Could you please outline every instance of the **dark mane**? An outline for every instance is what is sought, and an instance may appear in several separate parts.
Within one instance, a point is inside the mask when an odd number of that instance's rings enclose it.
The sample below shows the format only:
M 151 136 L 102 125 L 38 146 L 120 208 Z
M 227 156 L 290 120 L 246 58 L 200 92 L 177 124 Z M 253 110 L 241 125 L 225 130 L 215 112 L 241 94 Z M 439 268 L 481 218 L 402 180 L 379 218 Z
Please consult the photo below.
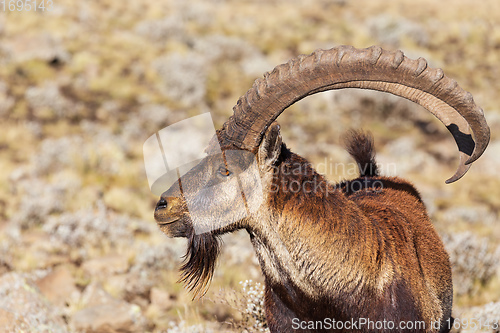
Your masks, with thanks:
M 193 292 L 193 299 L 204 296 L 212 279 L 214 271 L 220 251 L 220 237 L 212 233 L 196 234 L 192 228 L 190 237 L 188 239 L 188 246 L 186 255 L 184 257 L 185 262 L 183 264 L 180 269 L 181 275 L 180 282 L 184 283 L 188 290 Z

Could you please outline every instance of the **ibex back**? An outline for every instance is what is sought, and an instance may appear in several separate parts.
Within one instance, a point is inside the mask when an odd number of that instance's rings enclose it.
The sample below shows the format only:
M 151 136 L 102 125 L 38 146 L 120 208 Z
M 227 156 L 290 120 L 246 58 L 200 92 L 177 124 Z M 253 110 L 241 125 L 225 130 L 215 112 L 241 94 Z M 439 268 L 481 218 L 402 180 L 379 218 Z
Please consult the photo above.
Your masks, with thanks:
M 218 132 L 207 149 L 208 156 L 183 176 L 169 189 L 162 194 L 155 211 L 155 217 L 162 231 L 171 237 L 188 237 L 187 260 L 182 268 L 182 279 L 196 295 L 204 294 L 212 276 L 219 250 L 218 235 L 243 228 L 247 230 L 258 257 L 265 279 L 265 310 L 270 332 L 313 332 L 327 330 L 368 332 L 375 331 L 448 332 L 452 322 L 451 314 L 453 293 L 449 259 L 441 241 L 430 221 L 419 193 L 409 182 L 396 177 L 385 177 L 378 174 L 371 135 L 353 130 L 346 135 L 346 148 L 359 165 L 360 178 L 332 185 L 310 165 L 307 160 L 291 152 L 282 141 L 276 118 L 291 104 L 309 95 L 326 90 L 352 87 L 385 91 L 411 100 L 423 106 L 443 122 L 453 136 L 459 148 L 460 160 L 458 170 L 447 182 L 456 181 L 466 173 L 471 163 L 481 156 L 489 141 L 489 131 L 482 110 L 475 105 L 471 95 L 463 90 L 440 70 L 428 68 L 425 59 L 409 60 L 400 51 L 390 52 L 375 46 L 364 50 L 342 46 L 327 51 L 319 50 L 307 56 L 301 56 L 277 67 L 257 82 L 234 106 L 234 113 Z M 223 185 L 216 196 L 207 196 L 207 188 Z M 191 214 L 194 209 L 198 213 L 195 220 Z

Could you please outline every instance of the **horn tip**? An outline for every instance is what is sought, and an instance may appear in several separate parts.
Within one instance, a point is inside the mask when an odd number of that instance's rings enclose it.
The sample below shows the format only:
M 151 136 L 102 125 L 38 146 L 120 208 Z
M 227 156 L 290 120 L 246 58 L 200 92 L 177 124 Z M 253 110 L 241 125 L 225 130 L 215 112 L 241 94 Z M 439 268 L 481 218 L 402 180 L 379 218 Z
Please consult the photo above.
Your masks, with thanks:
M 489 143 L 489 132 L 488 135 L 487 139 L 483 140 L 477 142 L 473 152 L 471 156 L 465 161 L 464 165 L 469 165 L 474 162 L 481 157 L 484 152 L 486 149 Z
M 465 173 L 461 173 L 461 174 L 457 172 L 457 173 L 445 181 L 445 184 L 449 184 L 453 183 L 457 181 L 464 176 Z

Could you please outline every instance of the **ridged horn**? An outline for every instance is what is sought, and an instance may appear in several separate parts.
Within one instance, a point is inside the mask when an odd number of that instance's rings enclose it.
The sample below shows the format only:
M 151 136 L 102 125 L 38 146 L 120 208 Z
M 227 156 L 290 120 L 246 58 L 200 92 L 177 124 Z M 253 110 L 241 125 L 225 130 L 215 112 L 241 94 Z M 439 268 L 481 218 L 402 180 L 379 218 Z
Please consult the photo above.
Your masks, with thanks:
M 442 70 L 429 68 L 425 59 L 410 60 L 400 51 L 388 51 L 376 46 L 360 50 L 350 46 L 339 46 L 329 50 L 318 50 L 307 56 L 302 55 L 274 68 L 271 72 L 264 74 L 264 78 L 257 79 L 251 89 L 239 99 L 233 109 L 234 113 L 223 126 L 220 138 L 223 144 L 231 144 L 243 149 L 255 151 L 269 125 L 288 107 L 304 97 L 327 90 L 347 88 L 358 88 L 382 91 L 406 98 L 423 106 L 441 121 L 452 134 L 458 146 L 460 157 L 459 167 L 454 175 L 445 183 L 455 182 L 466 173 L 472 163 L 480 157 L 489 143 L 490 131 L 485 119 L 483 110 L 476 105 L 471 94 L 459 87 L 456 81 L 445 76 Z M 469 126 L 473 133 L 474 139 L 470 133 Z

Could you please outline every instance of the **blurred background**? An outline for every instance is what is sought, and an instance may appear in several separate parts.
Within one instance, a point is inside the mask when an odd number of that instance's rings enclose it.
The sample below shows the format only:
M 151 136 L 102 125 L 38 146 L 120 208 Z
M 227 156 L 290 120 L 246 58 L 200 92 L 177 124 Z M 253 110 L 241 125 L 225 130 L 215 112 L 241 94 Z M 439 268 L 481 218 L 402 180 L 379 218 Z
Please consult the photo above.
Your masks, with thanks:
M 455 170 L 458 155 L 452 136 L 430 113 L 405 100 L 384 94 L 357 90 L 344 90 L 315 95 L 296 104 L 279 118 L 285 142 L 294 151 L 308 158 L 335 182 L 349 176 L 339 165 L 352 162 L 339 143 L 339 136 L 349 128 L 364 128 L 373 132 L 383 173 L 409 178 L 421 192 L 437 230 L 443 238 L 452 261 L 455 287 L 454 317 L 493 320 L 500 318 L 500 230 L 498 218 L 500 206 L 500 94 L 500 4 L 499 0 L 405 1 L 356 0 L 264 1 L 221 0 L 93 1 L 45 0 L 45 10 L 9 7 L 8 0 L 0 14 L 0 326 L 7 332 L 245 332 L 265 330 L 261 305 L 262 276 L 247 235 L 241 232 L 225 236 L 222 254 L 211 287 L 203 300 L 192 301 L 191 296 L 177 281 L 186 243 L 163 235 L 154 222 L 153 211 L 157 198 L 150 192 L 143 164 L 142 145 L 149 136 L 172 123 L 209 111 L 218 127 L 232 114 L 232 106 L 261 74 L 299 54 L 343 44 L 364 48 L 376 44 L 390 50 L 401 49 L 410 58 L 426 57 L 431 67 L 440 67 L 474 97 L 484 111 L 493 133 L 489 148 L 462 180 L 448 186 L 443 183 Z

